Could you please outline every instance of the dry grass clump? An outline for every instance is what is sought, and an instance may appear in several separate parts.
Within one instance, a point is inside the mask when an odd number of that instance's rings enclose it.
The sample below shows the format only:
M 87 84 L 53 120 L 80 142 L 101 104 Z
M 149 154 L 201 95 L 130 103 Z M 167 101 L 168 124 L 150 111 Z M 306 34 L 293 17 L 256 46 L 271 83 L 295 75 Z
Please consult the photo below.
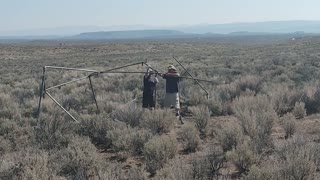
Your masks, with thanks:
M 201 141 L 199 136 L 198 131 L 194 125 L 190 124 L 185 124 L 178 133 L 179 137 L 182 141 L 183 146 L 185 151 L 188 152 L 195 152 L 197 149 Z
M 205 135 L 207 128 L 208 122 L 210 118 L 211 113 L 210 112 L 207 106 L 205 106 L 201 105 L 203 106 L 194 107 L 190 107 L 190 111 L 192 112 L 193 116 L 193 120 L 195 124 L 195 125 L 199 131 L 202 135 Z
M 160 134 L 169 132 L 173 127 L 176 120 L 176 118 L 173 113 L 173 112 L 167 109 L 163 110 L 156 109 L 158 110 L 150 111 L 145 111 L 143 115 L 143 122 L 141 123 L 141 127 L 148 129 L 154 134 Z
M 177 142 L 176 140 L 166 136 L 156 136 L 151 139 L 145 144 L 143 153 L 146 165 L 147 172 L 154 173 L 161 168 L 165 167 L 164 166 L 168 161 L 170 159 L 174 158 L 176 154 L 177 150 Z

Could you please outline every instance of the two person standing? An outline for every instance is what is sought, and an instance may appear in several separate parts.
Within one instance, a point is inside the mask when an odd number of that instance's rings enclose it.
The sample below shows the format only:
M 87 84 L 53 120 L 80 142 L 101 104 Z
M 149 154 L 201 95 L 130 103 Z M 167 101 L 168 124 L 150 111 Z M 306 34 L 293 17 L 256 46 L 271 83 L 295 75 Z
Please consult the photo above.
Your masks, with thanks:
M 180 80 L 180 76 L 176 69 L 173 65 L 169 65 L 167 73 L 163 74 L 159 74 L 162 78 L 166 80 L 166 92 L 164 100 L 164 107 L 166 108 L 170 108 L 174 107 L 176 111 L 176 116 L 180 117 L 181 119 L 180 112 L 179 89 L 179 88 L 178 84 Z M 155 74 L 152 70 L 148 69 L 148 70 L 144 77 L 144 81 L 143 102 L 143 107 L 146 108 L 154 109 L 155 107 L 155 98 L 156 84 L 159 82 Z

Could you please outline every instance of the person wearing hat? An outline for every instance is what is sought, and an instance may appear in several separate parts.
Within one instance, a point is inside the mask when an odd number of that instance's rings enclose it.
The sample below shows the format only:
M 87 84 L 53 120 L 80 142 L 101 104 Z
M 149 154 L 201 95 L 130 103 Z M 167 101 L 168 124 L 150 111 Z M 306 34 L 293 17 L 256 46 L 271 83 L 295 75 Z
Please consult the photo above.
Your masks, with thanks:
M 159 82 L 157 77 L 156 77 L 154 72 L 150 69 L 148 69 L 144 76 L 144 80 L 143 95 L 143 108 L 148 108 L 151 110 L 153 110 L 155 108 L 156 94 L 156 84 Z
M 179 82 L 180 76 L 176 69 L 173 65 L 169 65 L 171 66 L 168 66 L 168 72 L 164 74 L 160 75 L 166 80 L 166 92 L 164 100 L 164 107 L 169 108 L 170 108 L 174 107 L 176 110 L 176 117 L 177 115 L 180 119 L 181 118 L 180 113 L 180 109 L 179 92 L 179 88 L 178 84 Z

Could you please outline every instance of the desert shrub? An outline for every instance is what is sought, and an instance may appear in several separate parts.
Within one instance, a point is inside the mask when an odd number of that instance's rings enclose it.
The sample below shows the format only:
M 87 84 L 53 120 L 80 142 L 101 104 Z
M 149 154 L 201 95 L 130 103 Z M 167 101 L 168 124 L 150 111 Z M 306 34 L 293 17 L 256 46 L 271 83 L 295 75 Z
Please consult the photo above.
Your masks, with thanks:
M 2 161 L 0 163 L 0 179 L 29 179 L 33 180 L 42 179 L 49 179 L 55 177 L 55 172 L 50 169 L 48 152 L 36 150 L 37 149 L 27 149 L 17 152 L 9 153 L 2 157 Z
M 210 114 L 213 115 L 218 116 L 223 114 L 223 105 L 221 100 L 220 99 L 220 98 L 214 96 L 216 95 L 211 95 L 214 97 L 210 97 L 210 99 L 205 101 L 205 105 L 210 109 L 208 110 L 212 113 Z
M 35 128 L 35 138 L 36 142 L 41 148 L 48 149 L 66 147 L 69 142 L 69 138 L 72 133 L 73 133 L 75 129 L 74 122 L 73 122 L 68 119 L 63 118 L 65 117 L 57 115 L 53 116 L 44 115 L 39 118 L 38 126 L 36 127 Z
M 14 119 L 19 120 L 21 117 L 18 107 L 18 104 L 14 102 L 8 94 L 0 93 L 0 118 Z
M 185 151 L 190 152 L 195 152 L 197 150 L 198 146 L 200 143 L 200 138 L 197 130 L 194 125 L 188 124 L 186 125 L 184 125 L 179 133 L 178 133 L 180 138 L 182 141 L 183 146 Z
M 248 135 L 254 142 L 254 148 L 256 152 L 260 153 L 271 144 L 271 132 L 274 120 L 277 118 L 276 114 L 267 96 L 262 96 L 258 95 L 253 97 L 241 97 L 235 100 L 233 108 L 235 115 L 239 120 L 245 135 Z
M 216 147 L 212 146 L 204 155 L 197 155 L 193 156 L 191 163 L 191 173 L 192 179 L 219 179 L 220 176 L 221 178 L 221 174 L 219 173 L 220 169 L 224 167 L 226 160 L 225 154 L 220 147 Z
M 71 138 L 71 141 L 66 148 L 54 154 L 51 158 L 53 169 L 56 169 L 59 176 L 60 175 L 69 177 L 72 179 L 79 179 L 98 178 L 99 176 L 99 169 L 104 168 L 102 159 L 98 155 L 96 147 L 91 143 L 89 138 L 79 137 L 76 136 Z
M 295 136 L 287 141 L 281 142 L 276 143 L 276 152 L 281 162 L 280 166 L 281 172 L 283 179 L 314 179 L 315 172 L 317 167 L 319 163 L 319 145 L 314 143 L 310 143 L 306 142 L 304 138 L 300 136 Z
M 291 137 L 292 137 L 296 130 L 295 116 L 293 114 L 289 113 L 288 113 L 282 117 L 282 124 L 283 128 L 285 131 L 285 139 L 287 139 Z
M 7 139 L 6 139 L 2 136 L 0 136 L 0 145 L 1 143 L 0 150 L 0 158 L 3 154 L 7 154 L 6 153 L 11 151 L 12 147 L 11 142 Z
M 275 111 L 280 115 L 286 114 L 287 112 L 291 112 L 294 108 L 296 102 L 300 100 L 300 99 L 304 97 L 304 94 L 296 91 L 296 90 L 293 89 L 286 86 L 279 85 L 272 89 L 271 92 L 269 89 L 269 93 L 272 100 L 271 101 L 273 105 Z
M 190 109 L 193 115 L 193 120 L 196 126 L 200 133 L 204 135 L 206 133 L 206 129 L 208 124 L 208 122 L 210 118 L 210 112 L 207 106 L 201 106 L 199 107 L 191 107 Z
M 218 140 L 224 152 L 237 148 L 237 146 L 243 142 L 244 137 L 243 132 L 240 125 L 236 122 L 227 122 L 222 125 L 218 125 L 214 130 L 216 139 Z
M 191 166 L 188 164 L 187 164 L 181 160 L 177 159 L 174 159 L 168 163 L 160 170 L 158 172 L 154 179 L 157 180 L 164 180 L 171 179 L 169 180 L 180 179 L 194 179 L 191 173 Z
M 149 131 L 145 130 L 138 130 L 137 128 L 133 128 L 125 126 L 117 126 L 117 128 L 114 128 L 107 133 L 107 137 L 111 142 L 111 147 L 114 152 L 120 152 L 122 151 L 131 152 L 135 154 L 141 154 L 143 150 L 144 145 L 152 136 L 152 135 Z
M 141 155 L 143 152 L 143 150 L 145 143 L 149 141 L 149 139 L 151 139 L 153 135 L 152 134 L 150 131 L 143 129 L 142 129 L 135 131 L 135 132 L 132 137 L 131 145 L 133 149 L 133 154 L 137 155 Z
M 106 137 L 107 133 L 112 129 L 116 128 L 117 126 L 116 122 L 112 121 L 112 119 L 105 114 L 100 114 L 96 116 L 82 116 L 80 123 L 80 125 L 77 131 L 78 135 L 86 136 L 90 137 L 91 141 L 95 144 L 106 149 L 110 147 L 111 143 L 111 140 Z
M 206 157 L 207 167 L 207 176 L 211 179 L 217 178 L 219 175 L 219 170 L 224 167 L 225 161 L 226 163 L 226 158 L 225 154 L 221 148 L 216 146 L 212 146 L 207 153 Z
M 233 151 L 228 151 L 226 155 L 228 160 L 232 162 L 236 166 L 240 173 L 247 173 L 252 165 L 255 163 L 257 159 L 255 154 L 251 149 L 251 145 L 246 141 L 242 144 L 238 145 L 238 147 L 237 148 L 232 150 Z
M 151 139 L 145 144 L 143 153 L 144 155 L 147 171 L 151 173 L 154 173 L 165 165 L 169 159 L 171 159 L 176 156 L 177 148 L 177 144 L 176 140 L 166 136 L 158 136 Z
M 308 114 L 315 113 L 316 113 L 320 112 L 320 87 L 319 83 L 315 84 L 317 85 L 307 86 L 305 90 L 307 95 L 307 97 L 305 101 L 305 107 Z
M 34 93 L 32 89 L 25 89 L 17 88 L 13 90 L 12 93 L 14 97 L 18 100 L 19 104 L 23 104 L 22 105 L 24 104 L 26 99 L 30 99 L 34 97 Z
M 173 127 L 174 123 L 174 122 L 176 119 L 171 111 L 166 109 L 167 110 L 158 110 L 157 108 L 157 110 L 145 112 L 143 116 L 143 124 L 142 122 L 141 126 L 147 129 L 150 129 L 153 134 L 160 134 L 169 132 Z
M 192 179 L 205 179 L 207 171 L 207 165 L 206 161 L 205 156 L 195 156 L 192 158 L 191 165 L 191 171 Z
M 260 91 L 262 88 L 262 84 L 263 82 L 261 78 L 256 76 L 250 75 L 242 77 L 241 76 L 240 80 L 236 81 L 236 82 L 239 87 L 241 91 L 246 91 L 248 89 L 255 92 L 256 93 L 260 92 Z
M 297 119 L 301 119 L 305 117 L 306 116 L 306 112 L 305 105 L 303 102 L 297 102 L 296 101 L 295 106 L 293 110 L 293 114 Z
M 143 111 L 140 107 L 139 109 L 135 104 L 130 104 L 125 106 L 115 110 L 115 111 L 112 115 L 113 118 L 119 121 L 124 122 L 128 124 L 133 127 L 139 126 L 142 119 Z
M 261 168 L 255 165 L 253 165 L 250 169 L 248 175 L 243 179 L 248 180 L 265 180 L 280 179 L 284 179 L 281 177 L 280 170 L 277 165 L 273 164 L 269 164 L 267 165 L 266 165 Z
M 230 101 L 234 99 L 235 98 L 240 96 L 241 91 L 239 87 L 236 83 L 230 83 L 232 84 L 227 84 L 221 85 L 217 87 L 217 91 L 221 100 L 224 102 Z

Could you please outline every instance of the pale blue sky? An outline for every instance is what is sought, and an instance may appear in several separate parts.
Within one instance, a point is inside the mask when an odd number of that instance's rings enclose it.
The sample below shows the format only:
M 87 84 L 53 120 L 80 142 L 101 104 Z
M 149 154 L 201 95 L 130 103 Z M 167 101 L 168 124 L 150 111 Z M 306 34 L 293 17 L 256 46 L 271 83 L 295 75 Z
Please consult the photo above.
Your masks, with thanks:
M 47 28 L 64 26 L 85 25 L 107 26 L 120 25 L 132 25 L 139 24 L 165 26 L 169 26 L 186 24 L 190 25 L 206 23 L 213 24 L 219 23 L 242 22 L 273 21 L 284 20 L 320 20 L 320 0 L 123 0 L 0 0 L 0 31 L 15 30 L 20 30 L 36 28 Z

